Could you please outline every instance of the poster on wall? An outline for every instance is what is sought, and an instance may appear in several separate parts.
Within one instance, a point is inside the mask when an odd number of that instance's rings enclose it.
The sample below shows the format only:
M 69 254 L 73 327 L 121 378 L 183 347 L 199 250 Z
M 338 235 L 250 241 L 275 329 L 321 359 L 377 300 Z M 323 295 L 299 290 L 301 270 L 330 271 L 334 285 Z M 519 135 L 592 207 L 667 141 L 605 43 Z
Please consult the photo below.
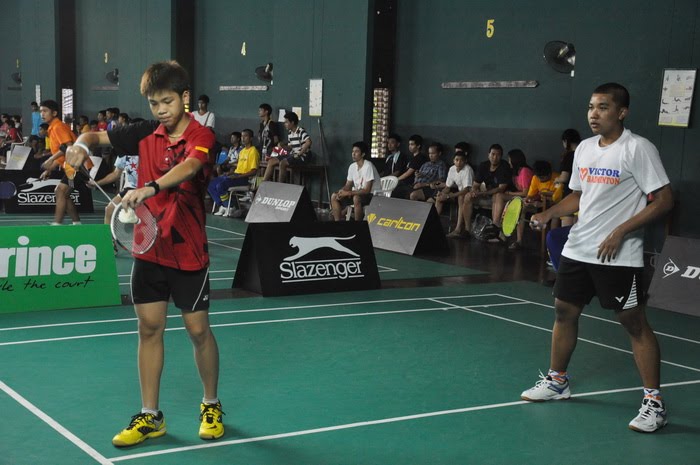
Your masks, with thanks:
M 689 124 L 693 93 L 696 76 L 696 69 L 664 69 L 658 124 L 657 125 L 688 128 Z

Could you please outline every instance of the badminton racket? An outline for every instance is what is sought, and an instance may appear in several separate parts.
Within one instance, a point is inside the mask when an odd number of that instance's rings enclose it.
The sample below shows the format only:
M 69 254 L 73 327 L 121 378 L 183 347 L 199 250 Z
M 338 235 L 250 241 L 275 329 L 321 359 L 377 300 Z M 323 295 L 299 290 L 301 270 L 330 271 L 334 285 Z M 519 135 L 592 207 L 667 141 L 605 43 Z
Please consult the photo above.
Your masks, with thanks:
M 110 228 L 112 236 L 119 246 L 126 250 L 135 254 L 140 255 L 145 253 L 152 248 L 158 236 L 158 228 L 157 221 L 146 204 L 141 204 L 138 208 L 123 207 L 121 203 L 115 203 L 112 199 L 96 181 L 90 177 L 86 168 L 81 167 L 81 171 L 86 174 L 96 187 L 115 208 L 110 221 Z

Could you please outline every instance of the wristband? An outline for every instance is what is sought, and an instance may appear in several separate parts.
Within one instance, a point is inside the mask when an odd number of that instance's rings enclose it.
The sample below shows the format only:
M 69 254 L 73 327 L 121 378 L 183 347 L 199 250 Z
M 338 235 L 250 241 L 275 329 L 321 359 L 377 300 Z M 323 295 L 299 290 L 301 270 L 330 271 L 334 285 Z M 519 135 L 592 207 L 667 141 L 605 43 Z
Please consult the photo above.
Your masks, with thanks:
M 160 189 L 160 187 L 156 181 L 151 181 L 146 183 L 145 183 L 144 187 L 150 187 L 154 189 L 155 190 L 155 194 L 153 195 L 157 195 L 159 193 Z
M 72 144 L 74 145 L 72 146 L 82 148 L 86 152 L 88 156 L 92 156 L 92 153 L 88 146 L 82 142 L 76 142 Z

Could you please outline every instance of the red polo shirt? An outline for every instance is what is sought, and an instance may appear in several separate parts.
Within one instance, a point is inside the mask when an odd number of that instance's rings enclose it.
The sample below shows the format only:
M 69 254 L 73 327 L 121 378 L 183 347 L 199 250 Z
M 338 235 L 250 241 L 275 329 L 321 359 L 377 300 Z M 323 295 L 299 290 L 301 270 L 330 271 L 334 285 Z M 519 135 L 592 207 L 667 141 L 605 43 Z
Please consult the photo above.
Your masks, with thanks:
M 205 229 L 205 218 L 204 197 L 211 168 L 209 152 L 215 143 L 215 137 L 211 130 L 202 126 L 195 119 L 191 119 L 182 137 L 171 144 L 164 126 L 160 125 L 156 126 L 151 122 L 126 126 L 109 132 L 110 141 L 119 150 L 133 154 L 134 142 L 138 143 L 139 166 L 138 171 L 138 187 L 142 187 L 147 182 L 159 179 L 171 169 L 188 158 L 195 158 L 203 164 L 203 169 L 193 178 L 171 189 L 161 189 L 159 194 L 146 200 L 145 203 L 156 218 L 159 230 L 158 237 L 152 249 L 136 258 L 181 270 L 194 271 L 209 267 L 208 245 Z

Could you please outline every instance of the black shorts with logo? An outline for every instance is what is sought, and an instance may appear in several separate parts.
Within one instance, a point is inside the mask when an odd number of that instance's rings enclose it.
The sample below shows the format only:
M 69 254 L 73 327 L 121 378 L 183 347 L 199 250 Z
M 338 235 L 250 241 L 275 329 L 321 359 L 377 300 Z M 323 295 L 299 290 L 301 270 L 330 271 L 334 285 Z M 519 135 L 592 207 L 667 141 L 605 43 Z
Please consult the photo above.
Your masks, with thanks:
M 141 304 L 162 301 L 168 301 L 171 297 L 176 307 L 185 312 L 208 310 L 210 286 L 208 272 L 208 268 L 196 271 L 186 271 L 168 267 L 143 260 L 135 259 L 132 271 L 131 286 L 133 304 Z
M 602 307 L 618 311 L 630 309 L 645 303 L 646 297 L 643 275 L 643 268 L 593 264 L 581 262 L 562 256 L 558 270 L 553 292 L 556 298 L 569 303 L 580 305 L 589 304 L 594 295 L 598 297 Z

